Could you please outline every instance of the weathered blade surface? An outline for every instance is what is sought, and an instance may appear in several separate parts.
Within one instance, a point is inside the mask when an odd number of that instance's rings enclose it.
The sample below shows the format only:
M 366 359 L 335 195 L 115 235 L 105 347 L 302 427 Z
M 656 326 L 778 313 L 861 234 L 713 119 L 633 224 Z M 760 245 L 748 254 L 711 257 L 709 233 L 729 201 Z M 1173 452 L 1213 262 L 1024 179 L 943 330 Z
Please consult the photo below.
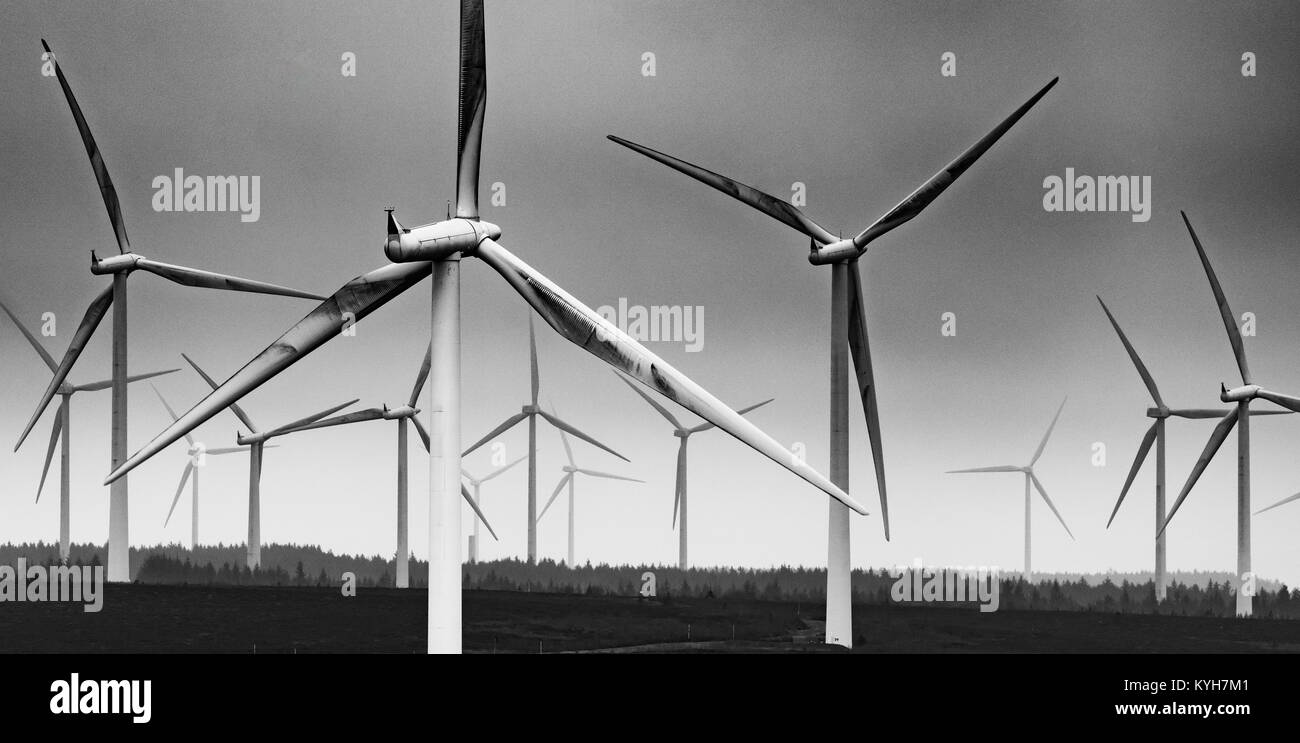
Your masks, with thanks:
M 631 388 L 673 425 L 676 430 L 683 430 L 680 423 L 668 410 L 640 388 L 615 369 L 611 371 L 620 379 Z M 706 423 L 705 425 L 712 427 L 713 423 Z
M 150 272 L 179 284 L 193 287 L 284 296 L 324 301 L 326 297 L 270 283 L 246 279 L 199 269 L 164 263 L 140 257 L 135 264 L 138 269 Z
M 479 171 L 487 92 L 484 10 L 482 0 L 462 0 L 460 22 L 460 59 L 458 125 L 457 198 L 457 217 L 478 219 L 478 201 Z

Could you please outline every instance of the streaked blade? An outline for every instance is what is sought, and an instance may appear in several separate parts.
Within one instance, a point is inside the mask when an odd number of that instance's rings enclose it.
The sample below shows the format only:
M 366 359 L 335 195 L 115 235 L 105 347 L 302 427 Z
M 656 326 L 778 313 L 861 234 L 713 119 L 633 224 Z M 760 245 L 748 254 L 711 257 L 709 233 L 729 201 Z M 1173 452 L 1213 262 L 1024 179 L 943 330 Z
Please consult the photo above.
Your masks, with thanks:
M 350 281 L 237 372 L 217 389 L 107 476 L 106 484 L 119 478 L 189 431 L 215 415 L 374 311 L 431 274 L 431 261 L 386 265 Z
M 1225 413 L 1225 409 L 1219 409 L 1171 409 L 1168 413 L 1172 416 L 1188 419 L 1221 419 Z M 1266 414 L 1265 411 L 1257 412 L 1252 411 L 1252 416 L 1257 415 Z M 1283 411 L 1267 411 L 1267 413 L 1278 414 L 1283 414 Z
M 1300 498 L 1300 493 L 1293 495 L 1285 498 L 1265 508 L 1256 511 L 1254 515 L 1258 515 L 1264 512 L 1278 507 L 1287 503 L 1295 501 Z
M 527 459 L 527 454 L 518 458 L 512 462 L 497 469 L 487 475 L 479 481 L 480 483 L 485 482 L 502 474 L 515 466 L 521 462 Z
M 274 429 L 266 435 L 268 438 L 291 431 L 300 430 L 356 403 L 359 399 L 352 400 L 339 404 L 284 425 Z M 341 425 L 344 421 L 333 425 Z M 382 409 L 379 416 L 382 417 Z
M 928 180 L 888 212 L 852 239 L 860 253 L 873 240 L 917 216 L 942 193 L 980 157 L 1056 84 L 1059 78 L 1053 79 L 987 134 Z
M 34 413 L 26 425 L 13 451 L 18 450 L 68 375 L 91 337 L 112 304 L 113 298 L 112 285 L 103 290 L 91 303 L 70 342 L 65 354 L 44 393 Z
M 44 363 L 45 363 L 51 372 L 57 372 L 58 365 L 53 358 L 45 348 L 27 328 L 3 302 L 0 302 L 0 307 L 9 317 L 17 328 L 35 350 Z
M 531 399 L 534 406 L 538 404 L 539 385 L 540 387 L 538 360 L 533 318 L 531 312 L 528 317 L 529 323 L 530 369 L 531 377 Z
M 577 300 L 491 239 L 483 239 L 476 254 L 504 277 L 521 296 L 561 335 L 608 364 L 625 372 L 745 443 L 818 488 L 860 513 L 866 510 L 847 494 L 761 430 L 594 311 Z
M 576 466 L 574 459 L 572 450 L 566 434 L 563 429 L 559 431 L 559 432 L 569 465 L 572 466 Z
M 461 490 L 462 497 L 469 503 L 471 508 L 475 513 L 477 518 L 482 522 L 492 536 L 494 540 L 499 541 L 498 537 L 477 503 L 476 503 L 462 483 Z
M 431 441 L 430 434 L 420 420 L 418 415 L 410 418 L 414 425 L 423 445 L 427 452 L 431 452 Z
M 571 425 L 544 411 L 538 410 L 539 414 L 554 426 L 562 432 L 566 432 L 595 446 L 625 461 L 630 461 L 618 452 L 594 439 L 594 438 L 582 432 Z
M 483 0 L 462 0 L 460 23 L 460 60 L 458 128 L 457 203 L 457 216 L 475 219 L 479 218 L 478 201 L 479 169 L 487 93 L 486 84 L 486 60 Z
M 1185 212 L 1179 211 L 1190 234 L 1208 279 L 1242 377 L 1244 384 L 1252 384 L 1251 377 L 1245 353 L 1243 340 L 1231 309 L 1221 286 L 1198 237 L 1191 225 Z
M 408 405 L 413 408 L 417 406 L 418 399 L 431 370 L 431 360 L 432 344 L 430 343 L 423 360 L 410 396 L 408 400 Z
M 815 222 L 795 206 L 786 201 L 724 176 L 650 148 L 613 135 L 607 135 L 608 139 L 663 164 L 718 190 L 758 210 L 824 244 L 836 242 L 837 238 Z
M 269 283 L 241 278 L 198 269 L 160 262 L 140 257 L 136 262 L 136 268 L 153 273 L 176 283 L 193 287 L 284 296 L 323 301 L 326 297 Z
M 573 473 L 569 472 L 559 482 L 557 486 L 541 511 L 538 515 L 536 521 L 539 522 L 551 505 L 562 491 L 566 485 L 573 477 Z
M 857 261 L 853 260 L 848 264 L 849 292 L 848 340 L 866 421 L 873 459 L 881 509 L 884 536 L 887 542 L 890 536 L 882 437 L 880 427 L 876 388 L 869 347 L 862 286 Z
M 484 444 L 492 440 L 521 421 L 527 418 L 527 414 L 522 412 L 512 416 L 498 426 L 478 441 L 462 452 L 462 458 Z
M 1291 411 L 1296 412 L 1300 412 L 1300 398 L 1281 394 L 1262 389 L 1257 392 L 1258 397 L 1274 403 Z
M 151 384 L 151 387 L 171 418 L 173 422 L 179 420 L 178 416 L 155 385 Z M 195 441 L 189 433 L 185 433 L 185 439 L 191 446 L 195 446 Z
M 243 453 L 248 451 L 248 447 L 244 446 L 238 446 L 234 447 L 227 447 L 211 449 L 205 449 L 203 454 L 210 455 L 221 455 L 239 453 Z M 275 445 L 269 445 L 263 448 L 277 448 Z
M 1228 412 L 1218 423 L 1191 472 L 1188 479 L 1157 533 L 1157 538 L 1162 534 L 1215 454 L 1224 442 L 1237 422 L 1238 413 L 1235 409 Z
M 1124 499 L 1147 456 L 1157 435 L 1158 422 L 1152 424 L 1144 435 L 1121 492 L 1107 523 L 1107 529 L 1111 525 Z
M 628 477 L 616 475 L 599 471 L 584 469 L 577 469 L 576 471 L 593 477 L 628 481 L 640 483 L 644 483 L 644 480 Z
M 168 524 L 186 484 L 189 479 L 194 468 L 194 463 L 191 461 L 187 463 L 167 515 L 165 519 L 164 526 Z
M 98 391 L 110 388 L 113 382 L 112 378 L 92 383 L 80 385 L 74 385 L 73 389 L 76 391 Z M 166 370 L 128 376 L 126 380 L 128 384 L 176 372 L 180 369 L 170 369 Z
M 281 435 L 344 425 L 375 420 L 383 419 L 385 411 L 381 408 L 370 408 L 322 420 L 318 420 L 300 425 L 292 425 L 279 428 L 271 433 Z
M 623 381 L 672 424 L 675 429 L 681 430 L 682 427 L 680 423 L 668 410 L 631 381 L 616 370 L 611 370 L 617 377 Z M 704 425 L 713 426 L 712 422 Z
M 114 230 L 120 253 L 126 253 L 131 251 L 117 194 L 100 151 L 95 141 L 88 124 L 74 96 L 60 65 L 43 38 L 42 45 L 54 64 L 56 74 L 72 113 L 91 163 L 106 209 Z
M 62 427 L 63 418 L 62 411 L 63 407 L 68 404 L 66 397 L 60 405 L 60 413 L 56 416 L 55 421 L 51 429 L 51 433 L 48 444 L 47 452 L 35 502 L 38 503 L 43 490 L 43 486 L 47 478 L 55 448 L 58 442 Z
M 681 497 L 683 490 L 686 486 L 687 468 L 687 439 L 683 438 L 679 446 L 677 461 L 675 487 L 675 493 L 673 511 L 673 519 L 672 524 L 675 529 L 677 520 Z
M 761 402 L 736 410 L 738 414 L 743 415 L 765 405 L 774 401 L 774 398 L 770 398 Z M 692 433 L 696 433 L 711 429 L 717 426 L 709 421 L 688 429 Z
M 947 471 L 948 474 L 959 473 L 978 473 L 1001 472 L 1021 472 L 1022 468 L 1020 467 L 1007 465 L 965 469 Z
M 1075 539 L 1071 531 L 1058 510 L 1048 495 L 1040 482 L 1034 473 L 1030 472 L 1029 476 L 1035 488 L 1070 536 L 1072 540 Z
M 1031 467 L 1040 457 L 1059 417 L 1067 398 L 1064 398 L 1056 413 L 1052 421 L 1039 444 L 1029 464 Z
M 183 358 L 201 377 L 214 391 L 220 387 L 212 377 L 205 372 L 199 365 L 184 353 L 181 353 Z M 231 410 L 250 430 L 250 432 L 257 433 L 259 430 L 244 410 L 236 403 L 232 402 L 229 406 Z
M 1120 339 L 1124 347 L 1157 406 L 1163 407 L 1164 403 L 1162 399 L 1152 376 L 1115 318 L 1105 303 L 1098 294 L 1097 298 L 1102 308 Z M 1214 417 L 1218 417 L 1217 411 Z

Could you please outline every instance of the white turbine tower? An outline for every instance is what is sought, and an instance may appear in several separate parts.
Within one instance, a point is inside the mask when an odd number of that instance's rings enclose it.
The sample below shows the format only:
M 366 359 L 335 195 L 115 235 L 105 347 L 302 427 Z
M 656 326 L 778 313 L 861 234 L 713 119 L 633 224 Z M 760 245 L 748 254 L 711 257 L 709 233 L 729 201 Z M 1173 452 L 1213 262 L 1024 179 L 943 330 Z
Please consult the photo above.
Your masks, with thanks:
M 531 563 L 536 562 L 537 550 L 536 525 L 540 518 L 537 514 L 537 416 L 541 417 L 562 432 L 567 432 L 627 462 L 626 457 L 543 409 L 538 404 L 540 384 L 537 349 L 531 313 L 528 318 L 529 329 L 531 402 L 523 406 L 521 412 L 508 418 L 460 454 L 463 458 L 524 420 L 528 420 L 528 455 L 527 542 L 527 560 Z
M 1210 285 L 1244 384 L 1229 391 L 1221 382 L 1220 401 L 1236 403 L 1236 413 L 1225 416 L 1216 427 L 1161 528 L 1162 533 L 1234 426 L 1238 425 L 1238 518 L 1237 531 L 1238 559 L 1234 587 L 1236 594 L 1236 615 L 1249 617 L 1253 612 L 1253 591 L 1245 587 L 1254 584 L 1251 570 L 1250 453 L 1249 425 L 1251 400 L 1258 398 L 1269 401 L 1294 412 L 1300 412 L 1300 399 L 1267 390 L 1254 383 L 1247 363 L 1243 340 L 1234 315 L 1206 254 L 1185 213 L 1180 212 L 1194 244 Z
M 992 130 L 880 218 L 852 238 L 840 238 L 812 220 L 793 204 L 727 177 L 650 148 L 609 134 L 609 139 L 714 188 L 766 214 L 809 237 L 811 264 L 831 266 L 830 351 L 830 478 L 839 488 L 849 488 L 849 447 L 848 356 L 852 356 L 872 449 L 885 539 L 890 539 L 885 477 L 876 388 L 869 349 L 862 284 L 857 264 L 870 242 L 920 214 L 1003 135 L 1057 82 L 1056 77 Z M 850 527 L 847 512 L 840 504 L 829 502 L 827 597 L 825 642 L 852 647 Z
M 1005 465 L 948 471 L 951 473 L 999 473 L 1018 472 L 1024 474 L 1025 482 L 1024 507 L 1025 511 L 1024 524 L 1025 533 L 1023 579 L 1028 583 L 1032 581 L 1031 552 L 1031 486 L 1036 489 L 1071 538 L 1075 539 L 1071 531 L 1034 472 L 1034 465 L 1041 456 L 1065 403 L 1064 398 L 1029 463 L 1024 466 Z
M 95 330 L 111 305 L 113 309 L 111 443 L 111 460 L 114 468 L 122 467 L 127 457 L 127 277 L 136 270 L 152 273 L 183 286 L 269 294 L 311 299 L 322 299 L 316 295 L 284 287 L 151 260 L 133 252 L 127 236 L 119 200 L 101 153 L 59 63 L 42 39 L 48 58 L 52 63 L 85 147 L 115 234 L 119 255 L 101 260 L 91 251 L 91 273 L 97 275 L 112 275 L 112 284 L 92 304 L 48 387 L 15 446 L 17 450 L 62 384 L 80 354 L 85 341 Z M 111 484 L 107 567 L 107 581 L 129 582 L 128 480 L 120 477 Z
M 485 41 L 482 0 L 461 0 L 460 99 L 456 218 L 408 229 L 401 227 L 389 212 L 389 236 L 384 252 L 393 262 L 350 281 L 142 449 L 107 475 L 106 482 L 115 481 L 174 441 L 432 273 L 432 366 L 430 397 L 432 447 L 430 489 L 430 576 L 428 596 L 428 652 L 457 653 L 461 651 L 461 611 L 460 506 L 455 496 L 460 490 L 460 263 L 463 258 L 479 258 L 502 277 L 561 336 L 711 422 L 860 514 L 866 511 L 845 492 L 725 404 L 499 244 L 500 228 L 478 218 L 478 171 L 486 98 Z
M 568 463 L 561 468 L 565 474 L 558 483 L 550 498 L 536 518 L 539 522 L 567 485 L 568 492 L 568 515 L 567 558 L 566 563 L 571 569 L 575 564 L 575 503 L 574 486 L 576 475 L 581 474 L 592 477 L 644 483 L 643 480 L 577 467 L 566 433 L 561 429 L 560 434 Z
M 679 525 L 679 569 L 684 571 L 688 569 L 688 535 L 687 460 L 687 444 L 691 435 L 714 428 L 714 424 L 707 422 L 687 428 L 664 407 L 624 377 L 619 375 L 631 388 L 666 419 L 674 427 L 674 436 L 679 439 L 679 443 L 676 470 L 673 521 L 674 528 Z M 736 411 L 743 415 L 773 401 L 772 398 Z
M 504 473 L 526 459 L 529 455 L 524 455 L 507 464 L 497 468 L 481 478 L 476 477 L 462 467 L 462 478 L 468 481 L 473 489 L 471 498 L 473 505 L 477 507 L 478 512 L 482 513 L 481 486 L 488 481 Z M 481 540 L 479 528 L 481 519 L 476 519 L 474 523 L 473 532 L 469 539 L 468 558 L 471 563 L 478 562 L 478 551 Z
M 60 449 L 61 464 L 60 469 L 59 541 L 60 560 L 66 562 L 70 557 L 70 504 L 71 462 L 70 441 L 72 396 L 78 392 L 99 391 L 112 387 L 112 379 L 81 385 L 70 384 L 66 379 L 57 386 L 56 393 L 62 398 L 52 429 L 36 498 L 38 504 L 48 474 L 56 444 Z M 10 318 L 52 373 L 58 372 L 58 364 L 30 331 L 5 304 L 0 303 L 0 307 Z M 126 382 L 131 383 L 171 373 L 179 370 L 172 369 L 127 377 Z M 73 336 L 72 344 L 84 344 L 89 334 Z

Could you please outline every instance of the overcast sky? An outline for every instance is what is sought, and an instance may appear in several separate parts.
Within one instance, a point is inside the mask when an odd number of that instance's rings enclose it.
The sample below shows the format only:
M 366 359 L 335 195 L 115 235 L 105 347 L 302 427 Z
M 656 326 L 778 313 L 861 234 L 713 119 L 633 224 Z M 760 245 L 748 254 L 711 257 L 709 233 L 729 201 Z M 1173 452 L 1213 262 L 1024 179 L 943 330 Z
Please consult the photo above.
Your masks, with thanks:
M 883 542 L 861 405 L 852 406 L 852 494 L 873 512 L 852 525 L 855 567 L 911 562 L 1021 566 L 1023 503 L 1018 475 L 944 476 L 948 468 L 1026 463 L 1063 395 L 1070 398 L 1037 472 L 1079 539 L 1072 543 L 1039 500 L 1034 507 L 1034 568 L 1047 571 L 1150 570 L 1154 521 L 1152 460 L 1109 532 L 1104 527 L 1147 420 L 1148 396 L 1093 296 L 1106 298 L 1173 406 L 1216 406 L 1218 383 L 1240 381 L 1211 294 L 1177 210 L 1189 211 L 1237 313 L 1256 312 L 1259 335 L 1245 339 L 1257 382 L 1300 395 L 1300 293 L 1296 293 L 1298 20 L 1292 3 L 1050 3 L 488 2 L 488 103 L 482 166 L 483 217 L 503 227 L 503 244 L 586 303 L 703 306 L 703 350 L 663 341 L 649 347 L 736 408 L 775 396 L 752 420 L 826 471 L 829 269 L 808 265 L 806 239 L 778 222 L 604 139 L 609 132 L 659 148 L 789 199 L 793 182 L 806 183 L 809 214 L 833 231 L 856 234 L 1057 74 L 1062 82 L 923 216 L 874 243 L 862 263 L 888 470 L 893 542 Z M 41 76 L 41 37 L 56 51 L 114 176 L 134 249 L 156 259 L 327 293 L 383 262 L 385 205 L 407 226 L 442 219 L 455 179 L 457 2 L 429 3 L 10 3 L 1 32 L 0 294 L 35 329 L 44 311 L 59 318 L 50 351 L 61 356 L 86 305 L 107 280 L 88 273 L 89 250 L 113 254 L 112 233 L 68 108 L 54 78 Z M 676 443 L 667 424 L 598 362 L 538 323 L 543 403 L 632 459 L 629 465 L 577 444 L 578 464 L 646 479 L 648 483 L 578 482 L 578 559 L 617 562 L 674 562 L 677 536 L 670 528 Z M 394 551 L 396 425 L 376 422 L 284 439 L 265 456 L 262 539 L 389 555 Z M 691 440 L 691 556 L 694 564 L 825 566 L 826 496 L 716 430 Z M 365 406 L 404 403 L 429 336 L 429 285 L 426 281 L 245 399 L 244 407 L 263 429 L 357 396 Z M 184 351 L 222 380 L 312 309 L 305 300 L 189 289 L 141 272 L 130 278 L 130 371 L 181 366 Z M 463 439 L 472 442 L 527 401 L 527 306 L 491 269 L 471 260 L 463 273 Z M 8 453 L 50 375 L 5 318 L 0 326 L 3 540 L 57 539 L 57 470 L 39 504 L 32 505 L 54 405 L 18 454 Z M 1231 569 L 1235 564 L 1235 433 L 1169 528 L 1170 569 Z M 73 540 L 106 539 L 109 393 L 73 398 Z M 188 174 L 260 176 L 261 219 L 243 224 L 236 213 L 155 213 L 152 180 L 179 167 Z M 1154 207 L 1145 224 L 1122 213 L 1045 213 L 1043 178 L 1077 174 L 1151 176 Z M 178 443 L 131 474 L 131 537 L 134 545 L 189 540 L 188 495 L 167 529 L 162 522 L 187 456 Z M 1253 426 L 1255 508 L 1300 490 L 1300 421 L 1272 417 Z M 213 457 L 203 472 L 202 541 L 242 543 L 246 533 L 247 457 Z M 1300 582 L 1299 503 L 1254 519 L 1254 566 L 1262 576 Z M 484 486 L 485 508 L 501 536 L 482 556 L 521 555 L 525 545 L 525 467 Z M 1214 424 L 1173 419 L 1169 426 L 1169 488 L 1174 498 Z M 138 450 L 170 421 L 145 384 L 131 387 L 129 451 Z M 81 383 L 109 377 L 110 320 L 104 323 L 71 377 Z M 412 549 L 427 556 L 427 466 L 412 467 Z M 550 495 L 564 462 L 558 435 L 542 424 L 539 496 Z M 198 401 L 208 389 L 189 368 L 157 383 L 179 411 Z M 541 555 L 563 556 L 565 512 L 555 508 L 540 525 Z M 231 446 L 239 422 L 226 411 L 196 432 L 208 447 Z M 509 459 L 526 451 L 523 426 L 502 437 Z M 485 449 L 464 462 L 476 475 L 491 469 Z M 957 336 L 940 336 L 943 312 L 957 314 Z M 956 77 L 940 76 L 943 53 L 956 54 Z M 1257 55 L 1257 76 L 1242 76 L 1243 52 Z M 1092 466 L 1093 442 L 1106 444 L 1106 467 Z M 356 54 L 356 77 L 341 75 L 343 53 Z M 489 204 L 493 182 L 505 184 L 506 205 Z M 655 54 L 656 76 L 642 76 L 642 53 Z

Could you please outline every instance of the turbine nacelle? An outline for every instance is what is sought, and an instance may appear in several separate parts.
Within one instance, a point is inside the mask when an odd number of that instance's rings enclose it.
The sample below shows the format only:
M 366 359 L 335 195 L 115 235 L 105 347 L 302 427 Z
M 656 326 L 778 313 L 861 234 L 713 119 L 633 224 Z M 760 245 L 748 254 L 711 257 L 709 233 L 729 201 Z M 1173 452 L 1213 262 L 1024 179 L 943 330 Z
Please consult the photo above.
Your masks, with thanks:
M 1251 384 L 1245 385 L 1231 389 L 1227 389 L 1225 385 L 1221 383 L 1220 401 L 1225 402 L 1238 402 L 1247 401 L 1253 399 L 1257 396 L 1261 389 L 1258 385 Z
M 441 260 L 457 254 L 473 251 L 483 239 L 498 239 L 502 233 L 498 226 L 484 221 L 461 218 L 450 219 L 409 229 L 401 226 L 388 210 L 388 238 L 383 249 L 388 259 L 396 263 Z
M 408 418 L 412 418 L 419 413 L 419 409 L 413 407 L 409 405 L 404 405 L 396 408 L 390 409 L 385 405 L 383 408 L 383 418 L 386 420 L 398 420 Z
M 1149 407 L 1146 412 L 1146 417 L 1157 419 L 1163 419 L 1171 417 L 1171 410 L 1166 406 L 1157 406 L 1155 407 Z
M 141 257 L 133 253 L 125 253 L 104 259 L 100 259 L 92 249 L 91 258 L 91 273 L 97 275 L 106 275 L 131 272 Z
M 809 262 L 815 265 L 824 265 L 857 258 L 865 252 L 865 248 L 859 249 L 852 239 L 847 238 L 827 245 L 817 245 L 814 241 L 809 257 Z

